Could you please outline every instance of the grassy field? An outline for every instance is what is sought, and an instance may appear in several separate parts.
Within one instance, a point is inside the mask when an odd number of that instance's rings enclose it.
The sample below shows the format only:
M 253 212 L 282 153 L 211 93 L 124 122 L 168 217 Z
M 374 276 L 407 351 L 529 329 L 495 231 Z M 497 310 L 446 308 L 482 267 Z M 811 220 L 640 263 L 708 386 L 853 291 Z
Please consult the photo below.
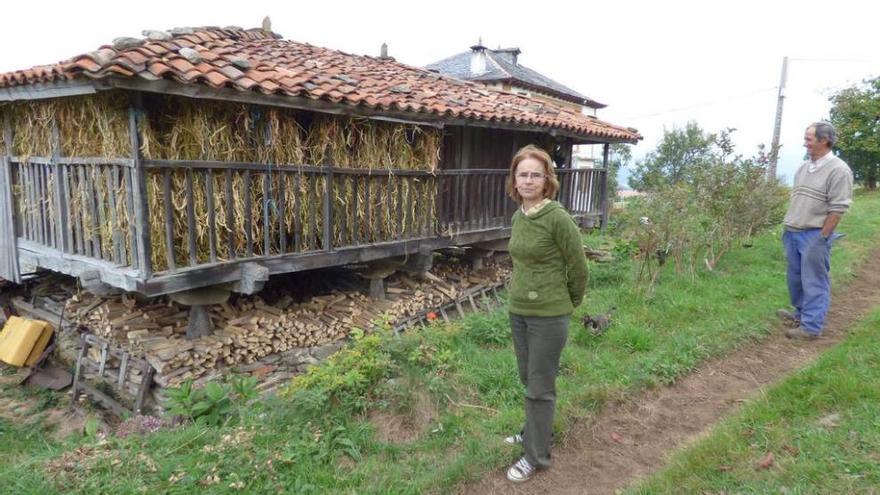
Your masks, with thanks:
M 880 402 L 880 309 L 849 335 L 845 341 L 826 353 L 814 364 L 790 377 L 758 400 L 750 404 L 739 414 L 725 421 L 707 438 L 675 456 L 668 468 L 630 492 L 634 494 L 676 493 L 754 493 L 829 494 L 880 493 L 880 416 L 877 409 Z
M 439 325 L 399 338 L 381 334 L 365 336 L 296 382 L 281 396 L 247 406 L 221 426 L 192 425 L 124 439 L 87 435 L 54 442 L 39 422 L 0 420 L 0 486 L 11 487 L 11 493 L 187 493 L 208 487 L 213 493 L 244 491 L 248 493 L 445 493 L 463 481 L 476 479 L 515 460 L 519 451 L 500 442 L 503 436 L 519 430 L 523 420 L 522 391 L 517 379 L 506 314 L 503 308 L 491 314 L 472 316 L 452 325 Z M 774 322 L 773 312 L 787 301 L 780 228 L 757 237 L 751 248 L 737 248 L 724 257 L 714 271 L 700 271 L 695 278 L 677 274 L 667 265 L 651 295 L 634 286 L 636 264 L 627 260 L 592 265 L 587 302 L 574 314 L 559 380 L 557 438 L 564 438 L 573 421 L 593 415 L 609 398 L 632 394 L 658 384 L 671 383 L 708 358 L 728 352 L 741 343 L 766 336 Z M 880 194 L 860 195 L 839 229 L 849 235 L 836 245 L 832 263 L 834 284 L 843 285 L 880 239 Z M 583 314 L 603 312 L 615 306 L 613 327 L 597 338 L 584 330 L 579 322 Z

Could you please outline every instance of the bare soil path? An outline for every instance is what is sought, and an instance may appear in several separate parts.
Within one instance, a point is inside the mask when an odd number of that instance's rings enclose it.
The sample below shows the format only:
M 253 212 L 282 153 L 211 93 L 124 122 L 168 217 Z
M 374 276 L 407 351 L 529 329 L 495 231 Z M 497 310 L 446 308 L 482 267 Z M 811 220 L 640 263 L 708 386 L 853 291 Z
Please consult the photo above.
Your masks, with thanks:
M 765 389 L 797 369 L 808 364 L 824 351 L 844 339 L 849 328 L 880 303 L 880 249 L 871 254 L 854 279 L 835 293 L 823 337 L 816 341 L 791 341 L 784 336 L 781 323 L 771 336 L 757 342 L 747 343 L 726 356 L 707 362 L 672 386 L 649 390 L 623 402 L 608 404 L 594 420 L 576 425 L 567 436 L 567 440 L 554 451 L 554 466 L 523 485 L 515 485 L 506 480 L 504 472 L 497 472 L 479 482 L 461 487 L 460 493 L 487 494 L 612 494 L 631 485 L 639 479 L 663 467 L 671 453 L 704 435 L 723 417 L 736 411 L 742 403 L 763 393 Z

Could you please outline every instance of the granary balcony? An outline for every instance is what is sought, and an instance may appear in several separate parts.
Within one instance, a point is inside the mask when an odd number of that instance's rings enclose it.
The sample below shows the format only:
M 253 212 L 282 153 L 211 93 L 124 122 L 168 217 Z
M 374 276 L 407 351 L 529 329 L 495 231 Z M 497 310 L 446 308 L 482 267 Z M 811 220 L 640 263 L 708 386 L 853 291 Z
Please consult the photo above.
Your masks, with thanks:
M 7 156 L 3 160 L 3 175 L 16 210 L 14 230 L 21 267 L 45 268 L 73 275 L 98 277 L 102 282 L 125 290 L 155 295 L 226 283 L 238 284 L 236 290 L 249 292 L 247 280 L 270 275 L 427 252 L 449 246 L 470 244 L 507 238 L 515 205 L 505 194 L 506 164 L 493 164 L 499 168 L 442 169 L 431 171 L 349 168 L 329 166 L 145 159 L 139 155 L 127 159 Z M 599 221 L 606 191 L 604 169 L 557 169 L 561 186 L 558 199 L 574 216 L 587 224 Z

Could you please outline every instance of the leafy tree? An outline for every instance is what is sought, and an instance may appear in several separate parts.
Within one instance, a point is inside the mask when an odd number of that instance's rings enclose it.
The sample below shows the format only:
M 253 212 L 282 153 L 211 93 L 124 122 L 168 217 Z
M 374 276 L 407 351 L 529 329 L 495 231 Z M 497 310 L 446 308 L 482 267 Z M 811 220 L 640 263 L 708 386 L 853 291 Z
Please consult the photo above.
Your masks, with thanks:
M 630 145 L 620 143 L 615 143 L 610 146 L 610 155 L 608 165 L 608 174 L 607 192 L 609 200 L 613 201 L 616 198 L 619 185 L 618 177 L 620 169 L 627 166 L 632 161 L 632 154 Z
M 715 134 L 706 133 L 696 122 L 691 121 L 683 128 L 674 128 L 670 130 L 664 130 L 664 134 L 657 148 L 646 156 L 644 160 L 637 162 L 634 170 L 629 179 L 629 185 L 637 190 L 646 191 L 655 190 L 684 181 L 690 182 L 697 170 L 704 167 L 713 160 L 717 138 Z
M 843 90 L 830 97 L 833 106 L 831 112 L 831 121 L 839 133 L 839 140 L 836 146 L 841 156 L 852 168 L 856 180 L 862 182 L 867 189 L 875 190 L 880 179 L 880 77 Z

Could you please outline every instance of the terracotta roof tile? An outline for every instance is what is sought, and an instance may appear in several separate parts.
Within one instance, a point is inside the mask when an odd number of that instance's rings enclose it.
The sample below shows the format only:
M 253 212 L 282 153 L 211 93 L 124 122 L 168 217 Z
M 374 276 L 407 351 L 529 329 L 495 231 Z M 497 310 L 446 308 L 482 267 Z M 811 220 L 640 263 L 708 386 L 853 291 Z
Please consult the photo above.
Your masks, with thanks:
M 71 80 L 87 76 L 96 80 L 112 76 L 144 79 L 171 78 L 183 84 L 200 84 L 216 87 L 230 86 L 239 90 L 328 100 L 337 104 L 358 105 L 382 111 L 400 110 L 404 112 L 435 115 L 445 118 L 463 118 L 482 121 L 513 122 L 550 129 L 564 130 L 579 136 L 631 141 L 642 139 L 637 131 L 613 125 L 573 111 L 567 107 L 489 88 L 476 83 L 463 81 L 392 61 L 356 55 L 281 39 L 278 35 L 258 29 L 196 28 L 194 33 L 178 35 L 167 41 L 149 41 L 138 47 L 117 51 L 108 46 L 54 65 L 0 74 L 0 88 L 44 82 Z M 203 59 L 195 65 L 177 54 L 181 47 L 195 48 Z
M 185 59 L 181 57 L 177 57 L 167 61 L 166 63 L 180 73 L 184 73 L 188 71 L 193 70 L 194 66 L 190 62 Z

